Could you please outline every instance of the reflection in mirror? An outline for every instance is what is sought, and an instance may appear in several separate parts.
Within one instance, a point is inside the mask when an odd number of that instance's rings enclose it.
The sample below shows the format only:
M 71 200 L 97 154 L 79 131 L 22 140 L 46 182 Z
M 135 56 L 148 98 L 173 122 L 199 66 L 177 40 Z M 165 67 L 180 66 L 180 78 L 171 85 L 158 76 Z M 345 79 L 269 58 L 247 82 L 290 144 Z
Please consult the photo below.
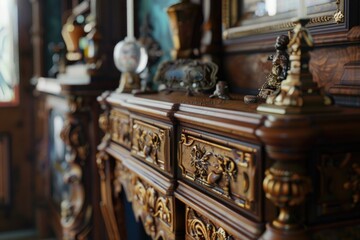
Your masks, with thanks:
M 17 30 L 16 11 L 16 1 L 12 0 L 1 0 L 0 3 L 0 106 L 2 102 L 3 103 L 15 102 L 16 100 L 18 80 L 18 66 L 16 34 Z
M 250 35 L 258 33 L 263 33 L 282 30 L 287 30 L 293 27 L 292 19 L 295 17 L 307 17 L 311 18 L 310 25 L 340 23 L 344 21 L 344 17 L 343 13 L 344 9 L 344 0 L 225 0 L 223 4 L 224 22 L 225 27 L 224 38 L 231 38 L 241 36 Z

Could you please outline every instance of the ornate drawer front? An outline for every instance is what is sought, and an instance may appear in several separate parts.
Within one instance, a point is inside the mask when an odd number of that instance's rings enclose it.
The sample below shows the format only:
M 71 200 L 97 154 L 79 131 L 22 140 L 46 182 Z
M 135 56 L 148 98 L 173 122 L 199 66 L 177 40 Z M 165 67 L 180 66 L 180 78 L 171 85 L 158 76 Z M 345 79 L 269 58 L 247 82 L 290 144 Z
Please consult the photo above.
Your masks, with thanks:
M 204 217 L 191 208 L 187 206 L 186 209 L 186 239 L 222 239 L 236 239 L 228 233 L 225 229 L 221 227 L 216 225 L 208 219 Z
M 154 239 L 158 239 L 162 236 L 162 239 L 175 239 L 175 212 L 177 209 L 175 206 L 175 197 L 163 194 L 137 174 L 133 172 L 124 165 L 119 159 L 116 163 L 114 174 L 115 177 L 114 184 L 115 195 L 117 196 L 122 190 L 125 191 L 127 199 L 131 202 L 135 217 L 141 220 L 144 226 L 145 232 Z
M 133 132 L 131 153 L 138 158 L 142 159 L 156 167 L 169 173 L 174 173 L 171 167 L 170 158 L 170 148 L 171 140 L 170 142 L 171 127 L 163 124 L 158 123 L 152 124 L 136 119 L 132 119 L 132 128 Z
M 255 203 L 255 197 L 260 191 L 261 185 L 258 177 L 259 167 L 256 163 L 256 159 L 259 158 L 259 146 L 243 145 L 238 143 L 218 140 L 212 137 L 185 130 L 183 130 L 181 136 L 181 140 L 179 144 L 179 165 L 183 177 L 190 180 L 203 187 L 235 203 L 236 205 L 256 213 L 260 204 Z
M 320 153 L 316 163 L 315 173 L 318 179 L 314 181 L 314 185 L 317 190 L 315 195 L 316 199 L 311 202 L 313 206 L 310 210 L 310 216 L 316 221 L 318 217 L 324 217 L 324 216 L 337 218 L 348 215 L 352 216 L 360 214 L 360 208 L 359 204 L 360 200 L 360 153 L 358 150 L 345 152 L 340 151 L 336 152 L 333 149 L 333 152 L 326 151 Z
M 131 129 L 130 124 L 129 115 L 125 113 L 115 109 L 112 109 L 110 113 L 110 121 L 111 127 L 110 125 L 111 131 L 111 138 L 113 141 L 118 143 L 128 148 L 130 148 L 131 144 Z

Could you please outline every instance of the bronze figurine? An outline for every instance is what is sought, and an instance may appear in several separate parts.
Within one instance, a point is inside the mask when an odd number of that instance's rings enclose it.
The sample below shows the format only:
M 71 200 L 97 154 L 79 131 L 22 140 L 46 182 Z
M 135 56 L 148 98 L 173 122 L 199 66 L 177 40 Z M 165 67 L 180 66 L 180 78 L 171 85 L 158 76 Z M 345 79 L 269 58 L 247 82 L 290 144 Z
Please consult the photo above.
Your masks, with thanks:
M 270 73 L 266 77 L 266 81 L 261 87 L 257 96 L 250 95 L 246 95 L 244 98 L 245 103 L 250 103 L 263 102 L 271 95 L 275 94 L 280 88 L 281 82 L 286 79 L 289 68 L 290 67 L 289 62 L 289 55 L 287 52 L 287 47 L 289 43 L 289 37 L 286 35 L 281 35 L 277 37 L 275 45 L 276 52 L 275 55 L 270 55 L 267 59 L 272 61 L 272 68 Z
M 229 94 L 228 83 L 225 81 L 218 81 L 217 85 L 216 83 L 216 88 L 212 95 L 208 96 L 211 98 L 217 98 L 225 100 L 229 100 L 230 98 Z

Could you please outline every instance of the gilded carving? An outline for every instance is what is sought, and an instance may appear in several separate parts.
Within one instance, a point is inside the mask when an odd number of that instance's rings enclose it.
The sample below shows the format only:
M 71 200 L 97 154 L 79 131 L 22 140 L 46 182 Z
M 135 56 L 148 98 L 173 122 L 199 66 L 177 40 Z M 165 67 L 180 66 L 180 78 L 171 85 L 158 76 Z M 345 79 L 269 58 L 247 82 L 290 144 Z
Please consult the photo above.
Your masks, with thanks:
M 100 205 L 105 225 L 109 239 L 116 240 L 120 240 L 120 235 L 117 227 L 117 223 L 116 218 L 114 213 L 113 200 L 111 186 L 110 176 L 106 174 L 107 170 L 106 170 L 109 166 L 109 156 L 103 149 L 97 153 L 96 157 L 96 161 L 98 168 L 100 179 L 101 200 Z M 121 187 L 120 189 L 117 191 L 121 191 Z
M 66 121 L 60 134 L 61 139 L 64 141 L 70 151 L 67 161 L 74 161 L 78 156 L 81 160 L 85 160 L 88 154 L 88 149 L 89 147 L 87 142 L 85 133 L 84 128 L 81 123 L 77 120 L 73 119 L 70 119 Z
M 340 8 L 340 0 L 337 0 L 336 2 L 337 6 L 337 10 L 334 14 L 334 19 L 336 23 L 340 23 L 344 22 L 344 17 L 345 17 L 343 13 Z
M 92 209 L 90 205 L 86 205 L 86 197 L 83 180 L 84 162 L 87 158 L 89 154 L 89 145 L 87 140 L 85 120 L 83 112 L 87 110 L 87 106 L 83 98 L 76 96 L 71 96 L 68 101 L 70 112 L 60 133 L 60 137 L 66 145 L 66 153 L 65 158 L 68 165 L 67 169 L 63 176 L 63 181 L 68 187 L 67 193 L 63 193 L 64 197 L 60 205 L 61 211 L 60 215 L 61 217 L 60 222 L 63 228 L 64 239 L 75 239 L 76 234 L 82 234 L 87 235 L 92 213 Z
M 110 115 L 111 133 L 111 137 L 113 141 L 117 142 L 127 147 L 130 147 L 131 141 L 131 131 L 129 117 L 128 115 L 117 110 L 112 109 Z
M 234 238 L 226 232 L 222 227 L 215 226 L 212 222 L 202 216 L 189 207 L 187 207 L 186 210 L 186 234 L 194 239 L 213 240 L 231 240 Z
M 164 230 L 167 232 L 171 232 L 174 226 L 173 225 L 173 198 L 160 193 L 153 187 L 144 181 L 136 174 L 128 169 L 121 161 L 117 161 L 116 164 L 114 173 L 116 184 L 122 183 L 123 188 L 116 188 L 125 191 L 128 200 L 132 202 L 134 213 L 136 217 L 140 218 L 144 226 L 146 233 L 156 240 Z M 161 236 L 166 239 L 168 237 Z
M 311 181 L 308 176 L 304 175 L 302 167 L 294 165 L 295 166 L 284 163 L 278 162 L 265 172 L 265 178 L 263 182 L 263 188 L 266 194 L 266 197 L 272 201 L 276 206 L 280 208 L 280 212 L 277 218 L 272 222 L 272 226 L 285 231 L 299 228 L 299 223 L 295 219 L 292 212 L 295 207 L 302 204 L 305 200 L 306 195 L 311 191 Z
M 205 148 L 202 148 L 198 146 L 200 145 L 195 145 L 192 149 L 190 154 L 191 158 L 190 165 L 191 163 L 191 166 L 195 167 L 195 178 L 206 178 L 206 177 L 208 174 L 208 168 L 210 164 L 208 160 L 209 160 L 209 158 L 212 154 L 211 152 L 207 152 Z
M 134 119 L 133 127 L 132 153 L 139 157 L 144 159 L 149 162 L 159 167 L 159 168 L 169 170 L 169 162 L 164 161 L 169 160 L 168 156 L 169 152 L 169 139 L 167 138 L 169 135 L 169 130 L 160 128 Z
M 286 21 L 282 21 L 281 23 L 269 24 L 257 24 L 252 28 L 245 29 L 237 27 L 236 28 L 236 24 L 240 18 L 237 10 L 238 8 L 233 4 L 238 4 L 236 0 L 223 0 L 223 23 L 226 29 L 223 34 L 225 39 L 231 39 L 239 37 L 252 35 L 262 33 L 281 31 L 287 30 L 295 26 L 292 20 Z M 336 1 L 337 9 L 333 15 L 330 11 L 322 15 L 316 14 L 310 17 L 310 25 L 313 26 L 321 25 L 331 23 L 334 21 L 337 23 L 342 23 L 344 20 L 344 9 L 345 5 L 344 1 L 338 0 Z
M 239 206 L 248 209 L 252 209 L 255 196 L 255 175 L 256 171 L 255 158 L 256 149 L 249 147 L 236 144 L 231 144 L 227 143 L 227 147 L 187 134 L 182 133 L 179 148 L 179 166 L 182 171 L 183 176 L 204 186 L 210 189 L 216 193 L 222 196 L 232 200 Z

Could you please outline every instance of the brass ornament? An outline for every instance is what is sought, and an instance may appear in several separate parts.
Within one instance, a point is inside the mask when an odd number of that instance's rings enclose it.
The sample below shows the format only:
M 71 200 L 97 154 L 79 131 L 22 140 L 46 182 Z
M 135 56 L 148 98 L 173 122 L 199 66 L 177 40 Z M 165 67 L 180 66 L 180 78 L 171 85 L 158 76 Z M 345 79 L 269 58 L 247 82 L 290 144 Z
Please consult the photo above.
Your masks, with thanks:
M 190 236 L 194 239 L 215 240 L 231 240 L 234 238 L 226 232 L 222 227 L 215 226 L 212 222 L 207 219 L 194 211 L 194 210 L 187 206 L 186 211 L 186 234 Z
M 336 1 L 337 7 L 337 11 L 335 12 L 333 17 L 336 23 L 343 23 L 344 21 L 344 17 L 345 17 L 343 13 L 340 9 L 340 0 L 338 0 Z

